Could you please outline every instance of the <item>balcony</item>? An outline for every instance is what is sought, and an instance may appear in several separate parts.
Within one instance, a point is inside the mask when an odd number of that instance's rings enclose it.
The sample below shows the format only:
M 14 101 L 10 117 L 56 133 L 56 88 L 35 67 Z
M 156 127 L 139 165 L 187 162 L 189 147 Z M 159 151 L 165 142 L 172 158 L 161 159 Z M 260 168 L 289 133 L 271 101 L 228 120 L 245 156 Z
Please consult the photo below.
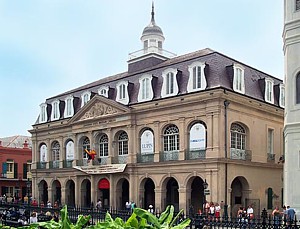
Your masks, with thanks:
M 151 46 L 146 49 L 147 50 L 143 49 L 139 50 L 131 53 L 129 53 L 129 60 L 130 60 L 143 56 L 147 54 L 151 54 L 154 53 L 159 54 L 165 57 L 170 58 L 176 57 L 176 54 L 166 50 L 159 48 L 155 46 Z
M 154 162 L 154 154 L 144 154 L 138 153 L 137 156 L 137 162 L 140 163 L 150 163 Z
M 37 162 L 37 169 L 46 169 L 46 166 L 47 162 Z
M 275 160 L 275 154 L 271 153 L 267 153 L 267 162 L 273 162 L 274 164 Z
M 175 161 L 179 159 L 179 151 L 162 151 L 164 152 L 160 152 L 160 161 Z
M 119 155 L 113 158 L 112 159 L 112 163 L 115 164 L 125 164 L 127 163 L 128 155 Z
M 206 150 L 190 150 L 192 151 L 187 151 L 186 154 L 186 158 L 187 160 L 200 159 L 205 159 L 206 157 Z
M 252 151 L 250 150 L 246 150 L 231 148 L 230 151 L 230 159 L 241 160 L 251 161 L 252 159 Z
M 88 159 L 87 158 L 83 158 L 78 160 L 77 161 L 76 165 L 79 166 L 88 166 Z
M 49 164 L 49 168 L 52 169 L 59 168 L 60 161 L 50 161 Z
M 73 160 L 64 160 L 63 163 L 63 168 L 72 168 L 73 164 L 72 166 Z

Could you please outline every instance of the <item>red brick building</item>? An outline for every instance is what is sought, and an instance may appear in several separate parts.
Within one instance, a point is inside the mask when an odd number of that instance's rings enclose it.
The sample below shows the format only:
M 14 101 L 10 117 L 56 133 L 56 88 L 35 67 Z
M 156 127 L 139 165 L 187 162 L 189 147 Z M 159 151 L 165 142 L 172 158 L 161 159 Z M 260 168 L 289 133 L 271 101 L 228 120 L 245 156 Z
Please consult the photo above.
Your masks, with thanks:
M 5 195 L 8 197 L 16 197 L 20 199 L 27 195 L 31 193 L 31 165 L 32 151 L 27 142 L 25 141 L 22 148 L 11 147 L 7 147 L 3 146 L 1 140 L 0 142 L 0 192 L 1 196 Z

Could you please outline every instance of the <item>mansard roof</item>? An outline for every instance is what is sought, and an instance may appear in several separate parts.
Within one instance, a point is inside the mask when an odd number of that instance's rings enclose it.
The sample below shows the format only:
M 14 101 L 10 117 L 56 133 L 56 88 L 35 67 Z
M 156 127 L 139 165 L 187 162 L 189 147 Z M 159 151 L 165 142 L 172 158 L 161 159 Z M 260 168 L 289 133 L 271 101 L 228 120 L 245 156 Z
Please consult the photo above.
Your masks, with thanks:
M 153 89 L 154 95 L 153 100 L 161 99 L 161 90 L 163 81 L 162 74 L 163 71 L 169 68 L 177 69 L 180 74 L 180 90 L 179 95 L 186 94 L 189 75 L 188 66 L 197 61 L 205 63 L 205 72 L 207 83 L 206 90 L 216 88 L 224 88 L 233 91 L 233 65 L 238 64 L 243 67 L 244 71 L 245 89 L 245 95 L 264 102 L 264 93 L 260 84 L 261 79 L 270 78 L 274 79 L 274 87 L 283 81 L 238 61 L 223 54 L 208 48 L 176 57 L 141 70 L 126 72 L 121 73 L 104 78 L 63 93 L 47 99 L 45 103 L 49 104 L 56 99 L 63 101 L 66 97 L 71 95 L 79 101 L 81 97 L 81 94 L 85 91 L 91 91 L 92 95 L 91 98 L 96 94 L 101 86 L 108 86 L 110 91 L 108 99 L 116 100 L 116 84 L 121 81 L 128 81 L 130 84 L 130 96 L 129 105 L 138 104 L 139 78 L 145 74 L 152 75 L 157 79 Z M 80 108 L 80 102 L 77 102 L 74 106 L 75 114 Z M 278 105 L 278 100 L 275 100 L 274 105 Z

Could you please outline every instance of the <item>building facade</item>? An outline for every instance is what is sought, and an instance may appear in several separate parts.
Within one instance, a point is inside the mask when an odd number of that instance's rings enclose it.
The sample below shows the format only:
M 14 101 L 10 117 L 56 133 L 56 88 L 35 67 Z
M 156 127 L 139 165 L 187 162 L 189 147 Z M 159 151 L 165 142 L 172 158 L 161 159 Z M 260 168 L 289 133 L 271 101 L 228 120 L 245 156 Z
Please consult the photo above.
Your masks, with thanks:
M 235 216 L 238 207 L 252 204 L 256 214 L 260 214 L 260 210 L 282 204 L 282 165 L 278 162 L 283 153 L 284 86 L 282 81 L 225 55 L 210 49 L 206 49 L 175 57 L 174 54 L 163 49 L 164 35 L 154 18 L 154 8 L 152 8 L 150 24 L 143 30 L 141 40 L 144 48 L 129 55 L 128 71 L 99 80 L 48 99 L 40 105 L 41 111 L 37 121 L 30 132 L 32 136 L 33 154 L 32 170 L 33 196 L 40 201 L 55 201 L 72 206 L 77 205 L 88 207 L 95 204 L 98 199 L 102 200 L 104 207 L 123 209 L 127 201 L 132 201 L 141 207 L 147 208 L 151 204 L 160 212 L 169 204 L 173 204 L 176 210 L 183 209 L 187 212 L 193 207 L 194 211 L 202 210 L 204 199 L 210 202 L 224 203 L 229 206 L 229 211 Z M 205 191 L 203 183 L 209 184 Z M 91 154 L 96 151 L 95 159 Z
M 8 202 L 12 200 L 11 198 L 14 197 L 15 200 L 23 200 L 23 197 L 31 194 L 31 166 L 32 150 L 28 147 L 28 143 L 25 141 L 23 144 L 23 148 L 17 148 L 2 146 L 2 142 L 0 140 L 0 164 L 1 168 L 0 169 L 1 173 L 0 182 L 0 196 L 7 196 Z
M 299 194 L 300 185 L 297 181 L 297 178 L 300 174 L 299 167 L 300 169 L 300 54 L 300 0 L 285 1 L 284 2 L 284 26 L 283 37 L 284 45 L 285 67 L 286 99 L 285 116 L 284 124 L 285 148 L 284 179 L 284 203 L 298 210 L 298 214 L 300 214 L 300 192 Z

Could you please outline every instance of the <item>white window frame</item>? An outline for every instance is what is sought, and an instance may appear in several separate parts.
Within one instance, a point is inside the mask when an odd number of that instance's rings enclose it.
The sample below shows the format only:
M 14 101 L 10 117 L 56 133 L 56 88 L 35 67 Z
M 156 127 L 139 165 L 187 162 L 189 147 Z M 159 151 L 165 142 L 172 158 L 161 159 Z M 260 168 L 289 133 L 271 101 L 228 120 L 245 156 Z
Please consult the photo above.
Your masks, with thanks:
M 203 62 L 197 61 L 188 66 L 189 75 L 189 79 L 187 89 L 188 92 L 192 92 L 196 91 L 205 90 L 206 86 L 207 88 L 207 83 L 205 74 L 204 70 L 205 66 L 205 63 Z M 196 71 L 196 76 L 194 76 L 194 68 L 201 68 L 200 73 L 200 87 L 197 87 L 199 86 L 194 87 L 194 81 L 195 83 L 196 81 L 196 85 L 198 85 L 198 71 Z M 194 77 L 196 77 L 195 82 L 194 79 Z
M 120 133 L 118 137 L 118 155 L 120 156 L 124 155 L 128 155 L 129 147 L 128 140 L 129 142 L 128 134 L 124 131 Z
M 146 74 L 148 75 L 143 75 L 139 80 L 140 88 L 139 86 L 138 102 L 140 102 L 152 100 L 153 96 L 153 94 L 152 81 L 153 77 L 154 76 Z M 147 83 L 144 83 L 148 81 L 148 85 Z
M 267 133 L 267 153 L 270 154 L 274 154 L 274 129 L 270 128 L 268 128 Z
M 233 80 L 233 90 L 240 93 L 245 94 L 245 86 L 244 67 L 242 65 L 238 64 L 235 63 L 233 66 L 234 73 Z
M 74 114 L 74 109 L 73 102 L 74 98 L 73 96 L 69 96 L 65 98 L 65 103 L 64 116 L 65 118 L 70 117 L 72 117 Z
M 108 86 L 103 86 L 98 89 L 98 94 L 107 98 L 108 98 L 108 94 L 109 88 Z
M 128 83 L 130 82 L 126 81 L 121 81 L 116 84 L 117 94 L 116 101 L 125 105 L 127 105 L 129 102 L 128 87 Z
M 47 116 L 47 105 L 46 103 L 42 103 L 41 105 L 40 103 L 40 112 L 39 123 L 43 123 L 47 122 L 48 117 Z
M 60 113 L 59 106 L 60 102 L 59 100 L 55 100 L 51 103 L 52 107 L 51 118 L 52 121 L 57 120 L 60 118 Z
M 285 107 L 285 86 L 284 84 L 280 84 L 279 89 L 280 87 L 279 102 L 279 106 L 283 108 Z
M 177 69 L 171 68 L 167 69 L 162 72 L 163 81 L 161 93 L 161 97 L 163 98 L 172 96 L 177 95 L 179 90 L 178 88 L 176 76 L 177 74 Z M 168 78 L 169 74 L 168 76 L 169 73 L 173 73 L 173 82 L 169 82 Z M 167 89 L 168 85 L 170 90 L 171 89 L 170 84 L 173 86 L 173 92 L 171 93 L 170 94 Z
M 269 103 L 274 103 L 274 80 L 270 78 L 265 78 L 265 101 Z
M 85 91 L 87 92 L 82 93 L 81 98 L 81 107 L 82 107 L 86 104 L 87 104 L 90 99 L 91 95 L 91 92 L 89 91 Z
M 10 179 L 14 178 L 14 161 L 8 160 L 10 161 L 6 161 L 7 167 L 7 169 L 6 174 L 7 178 L 12 178 Z

